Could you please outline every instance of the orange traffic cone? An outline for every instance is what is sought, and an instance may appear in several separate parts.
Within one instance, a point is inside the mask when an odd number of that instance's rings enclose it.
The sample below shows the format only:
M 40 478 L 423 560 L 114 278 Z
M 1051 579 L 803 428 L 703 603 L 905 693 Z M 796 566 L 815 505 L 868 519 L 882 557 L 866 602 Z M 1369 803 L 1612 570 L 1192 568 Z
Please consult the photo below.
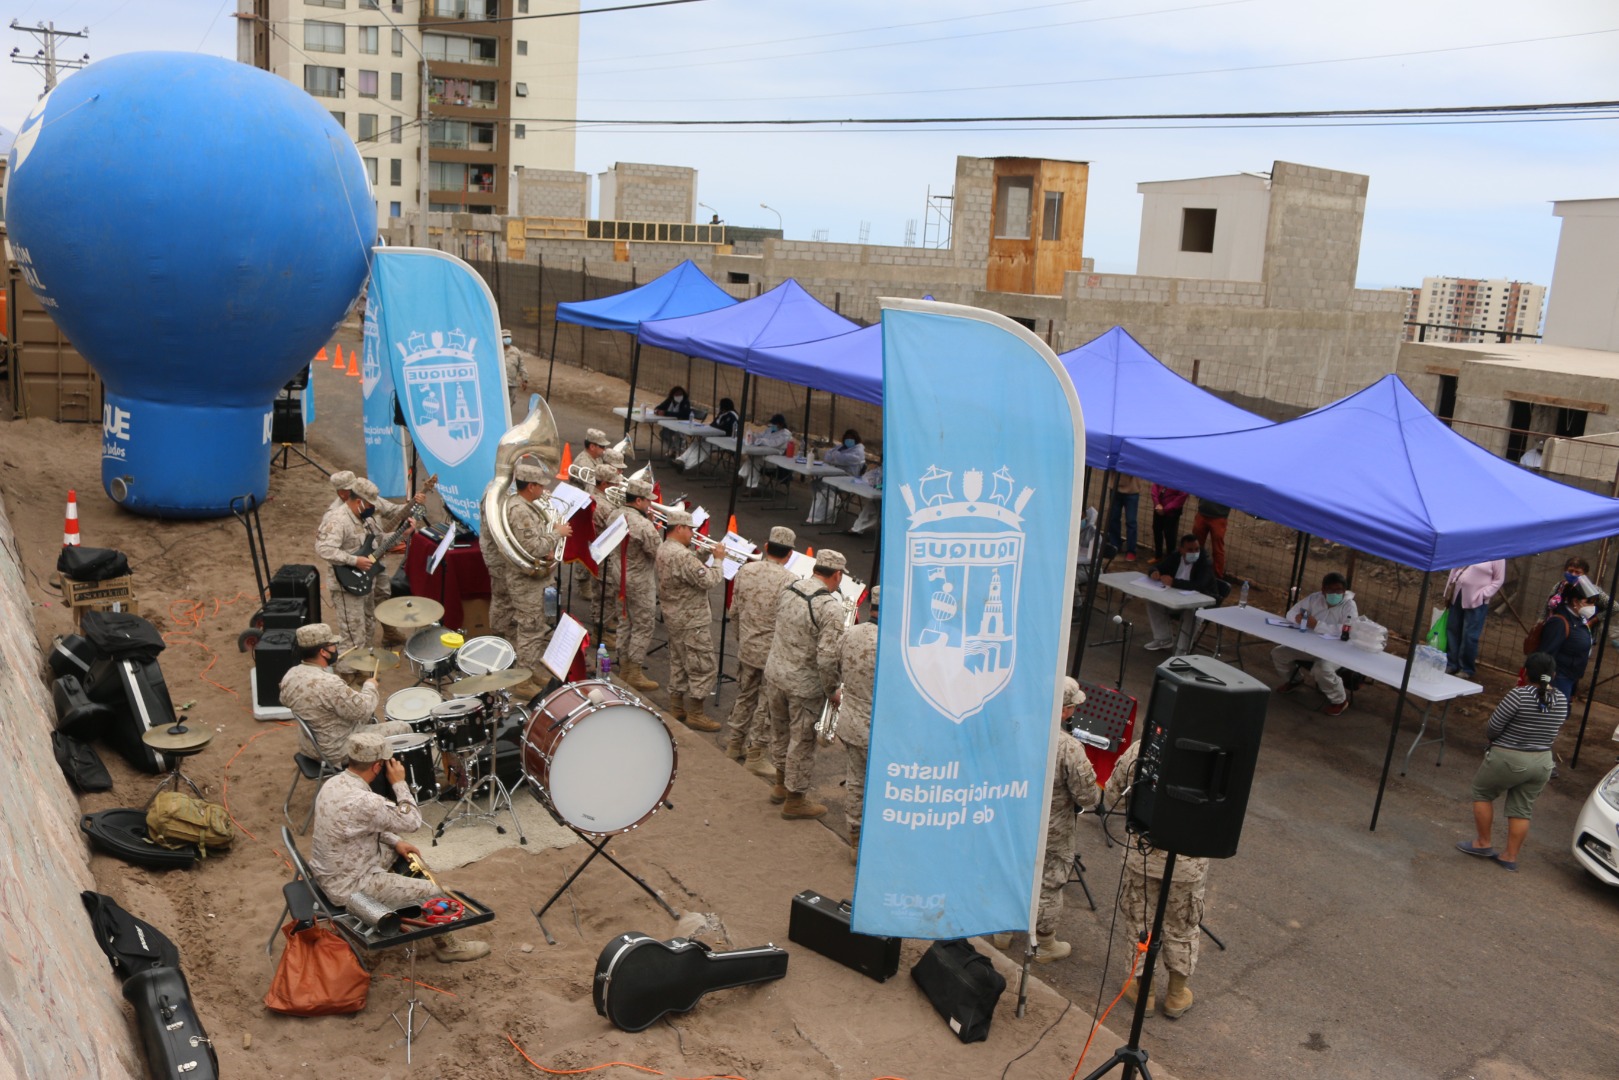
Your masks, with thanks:
M 333 366 L 335 370 L 342 371 L 345 367 L 342 349 L 340 344 L 334 346 L 334 353 Z
M 357 362 L 358 354 L 358 349 L 351 349 L 349 353 L 348 365 L 346 373 L 348 376 L 357 378 L 361 376 L 361 372 Z
M 558 475 L 560 480 L 565 481 L 569 481 L 569 470 L 573 460 L 571 450 L 571 444 L 565 443 L 560 462 Z
M 813 559 L 815 554 L 815 549 L 812 547 L 808 547 L 806 550 L 806 556 Z
M 81 546 L 78 509 L 76 499 L 76 491 L 70 489 L 68 493 L 65 518 L 63 546 Z
M 315 356 L 314 362 L 324 363 L 329 359 L 326 348 L 322 347 Z
M 728 523 L 728 533 L 733 534 L 738 534 L 736 517 L 733 513 L 729 518 Z

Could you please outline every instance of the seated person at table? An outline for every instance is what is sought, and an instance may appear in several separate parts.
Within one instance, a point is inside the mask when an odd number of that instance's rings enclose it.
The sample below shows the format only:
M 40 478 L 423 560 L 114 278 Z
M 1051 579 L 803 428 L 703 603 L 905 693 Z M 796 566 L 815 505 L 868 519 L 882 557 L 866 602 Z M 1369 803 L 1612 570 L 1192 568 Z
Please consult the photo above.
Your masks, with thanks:
M 858 478 L 865 466 L 866 450 L 857 430 L 851 428 L 846 431 L 839 446 L 826 451 L 822 458 L 825 464 L 843 469 L 850 476 Z M 835 492 L 818 478 L 812 485 L 814 497 L 806 524 L 832 524 L 835 520 Z
M 441 895 L 441 889 L 430 881 L 389 871 L 395 860 L 420 851 L 398 835 L 421 830 L 423 822 L 401 763 L 393 759 L 383 735 L 364 732 L 351 735 L 346 748 L 348 767 L 327 781 L 317 794 L 310 871 L 333 902 L 345 906 L 355 893 L 362 893 L 387 906 L 398 907 Z M 487 942 L 461 941 L 445 934 L 433 938 L 439 961 L 446 962 L 473 960 L 490 953 Z M 385 774 L 396 798 L 393 802 L 370 789 L 380 774 Z
M 1356 617 L 1357 611 L 1353 593 L 1347 589 L 1347 581 L 1341 573 L 1329 572 L 1323 577 L 1321 590 L 1304 597 L 1287 612 L 1285 617 L 1310 632 L 1337 638 L 1344 626 Z M 1349 697 L 1337 665 L 1286 646 L 1276 646 L 1271 654 L 1276 671 L 1285 681 L 1276 690 L 1281 693 L 1289 693 L 1301 686 L 1305 678 L 1300 662 L 1313 661 L 1312 673 L 1317 687 L 1327 699 L 1326 713 L 1333 716 L 1340 715 L 1349 707 Z
M 851 535 L 863 535 L 874 529 L 880 524 L 881 510 L 881 499 L 861 499 L 860 513 L 848 530 Z M 859 478 L 864 483 L 880 492 L 882 488 L 883 472 L 881 464 L 869 465 Z
M 731 398 L 721 398 L 718 414 L 708 421 L 709 425 L 720 430 L 722 436 L 734 439 L 739 418 Z M 712 452 L 705 438 L 693 438 L 676 463 L 678 468 L 683 470 L 697 468 L 708 460 Z
M 677 385 L 672 387 L 665 399 L 652 410 L 656 416 L 674 420 L 688 421 L 692 417 L 692 404 L 684 388 Z M 679 450 L 682 440 L 680 436 L 665 429 L 660 429 L 663 448 L 666 455 L 671 455 Z
M 788 430 L 784 416 L 778 413 L 771 417 L 764 432 L 756 432 L 745 437 L 745 445 L 770 449 L 767 454 L 745 454 L 739 472 L 747 489 L 755 493 L 763 476 L 763 468 L 760 463 L 762 457 L 771 454 L 785 454 L 793 438 L 792 433 Z
M 1177 549 L 1153 565 L 1146 576 L 1170 588 L 1193 591 L 1212 597 L 1216 595 L 1217 585 L 1211 562 L 1203 556 L 1201 545 L 1195 536 L 1188 534 L 1182 537 Z M 1178 640 L 1173 620 L 1176 613 L 1163 605 L 1148 601 L 1147 607 L 1153 637 L 1144 647 L 1153 651 L 1173 649 L 1178 653 L 1186 652 L 1190 647 L 1195 625 L 1195 617 L 1190 609 L 1180 614 Z

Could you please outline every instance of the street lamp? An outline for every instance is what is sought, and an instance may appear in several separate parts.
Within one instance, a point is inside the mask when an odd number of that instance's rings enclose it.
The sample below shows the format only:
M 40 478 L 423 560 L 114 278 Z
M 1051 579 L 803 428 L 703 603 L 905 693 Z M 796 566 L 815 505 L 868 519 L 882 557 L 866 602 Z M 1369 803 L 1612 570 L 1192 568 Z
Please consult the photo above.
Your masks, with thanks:
M 777 216 L 778 222 L 778 231 L 784 232 L 784 227 L 781 213 L 777 210 L 771 207 L 765 203 L 761 202 L 760 207 L 769 211 Z
M 702 209 L 709 209 L 714 220 L 710 223 L 719 223 L 721 220 L 716 209 L 706 203 L 698 202 L 697 206 Z

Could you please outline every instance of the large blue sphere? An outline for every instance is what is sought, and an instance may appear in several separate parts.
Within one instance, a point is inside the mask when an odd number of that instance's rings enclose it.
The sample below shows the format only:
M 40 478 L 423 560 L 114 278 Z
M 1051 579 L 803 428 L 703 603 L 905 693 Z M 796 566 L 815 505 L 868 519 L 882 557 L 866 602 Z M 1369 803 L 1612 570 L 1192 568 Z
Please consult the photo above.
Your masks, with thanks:
M 308 94 L 279 77 L 237 62 L 187 53 L 133 53 L 98 62 L 64 80 L 25 120 L 10 156 L 6 221 L 15 257 L 40 300 L 105 382 L 103 482 L 111 496 L 133 511 L 157 516 L 204 517 L 227 514 L 232 499 L 249 493 L 264 498 L 268 484 L 271 404 L 277 392 L 327 342 L 363 286 L 375 237 L 376 212 L 362 159 L 329 112 Z

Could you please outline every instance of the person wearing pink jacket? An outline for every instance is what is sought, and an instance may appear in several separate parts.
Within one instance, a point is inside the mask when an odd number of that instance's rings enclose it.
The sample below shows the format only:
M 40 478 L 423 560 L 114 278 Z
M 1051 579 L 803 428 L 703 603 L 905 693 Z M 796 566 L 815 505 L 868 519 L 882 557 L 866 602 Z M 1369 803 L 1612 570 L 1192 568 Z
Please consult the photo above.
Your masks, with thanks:
M 1446 587 L 1446 594 L 1449 610 L 1446 629 L 1447 641 L 1447 673 L 1466 678 L 1474 678 L 1479 644 L 1490 600 L 1501 589 L 1505 579 L 1505 560 L 1494 560 L 1457 568 L 1450 572 Z
M 1189 494 L 1154 482 L 1149 489 L 1153 512 L 1153 549 L 1154 559 L 1161 559 L 1176 549 L 1180 536 L 1178 524 Z

